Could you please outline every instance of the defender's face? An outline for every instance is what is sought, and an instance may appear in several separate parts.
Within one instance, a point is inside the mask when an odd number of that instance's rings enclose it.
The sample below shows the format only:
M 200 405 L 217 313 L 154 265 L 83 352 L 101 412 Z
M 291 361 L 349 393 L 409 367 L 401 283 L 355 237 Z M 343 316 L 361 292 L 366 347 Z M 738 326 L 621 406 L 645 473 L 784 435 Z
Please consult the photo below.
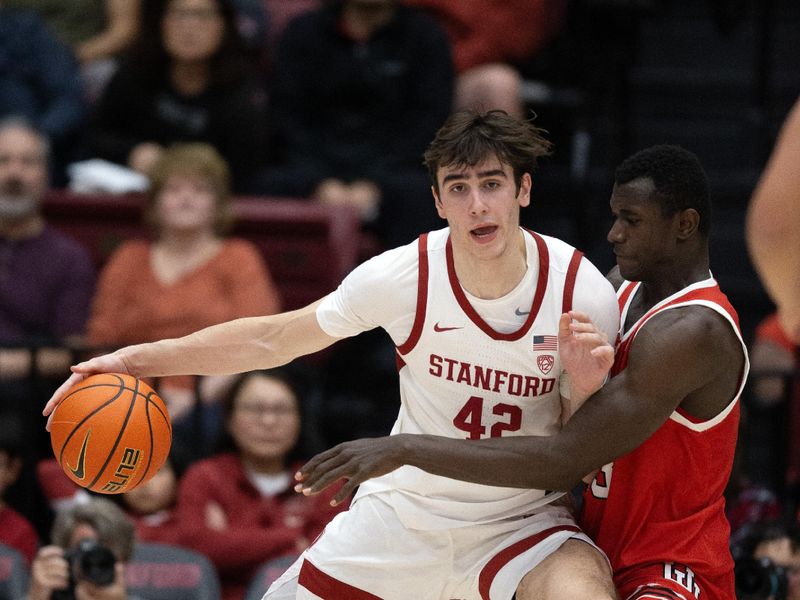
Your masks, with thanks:
M 453 165 L 438 168 L 437 176 L 439 194 L 434 190 L 437 213 L 448 222 L 452 241 L 455 248 L 481 258 L 494 258 L 503 254 L 519 233 L 519 208 L 530 204 L 531 177 L 527 173 L 523 175 L 519 191 L 516 187 L 512 167 L 493 157 L 473 166 Z
M 621 275 L 626 279 L 632 281 L 644 281 L 661 267 L 669 268 L 677 241 L 678 215 L 664 217 L 658 202 L 652 199 L 655 188 L 651 178 L 639 178 L 628 183 L 614 186 L 610 202 L 614 222 L 607 236 L 608 241 L 612 244 Z

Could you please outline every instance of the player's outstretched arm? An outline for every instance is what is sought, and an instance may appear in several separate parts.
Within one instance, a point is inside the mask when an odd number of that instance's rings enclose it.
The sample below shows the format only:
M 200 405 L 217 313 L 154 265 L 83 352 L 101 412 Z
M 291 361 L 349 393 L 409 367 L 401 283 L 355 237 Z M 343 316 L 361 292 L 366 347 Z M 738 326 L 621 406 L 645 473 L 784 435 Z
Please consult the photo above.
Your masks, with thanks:
M 786 120 L 771 157 L 750 201 L 746 225 L 746 239 L 753 262 L 765 287 L 778 307 L 779 316 L 784 330 L 795 342 L 800 343 L 800 279 L 797 275 L 800 270 L 800 245 L 797 241 L 797 232 L 800 225 L 800 149 L 800 100 L 798 100 Z
M 412 465 L 434 474 L 470 482 L 490 485 L 536 489 L 569 490 L 586 474 L 637 447 L 655 431 L 687 396 L 719 377 L 726 370 L 741 368 L 742 355 L 738 343 L 728 325 L 705 309 L 673 309 L 653 317 L 639 333 L 632 347 L 627 368 L 611 380 L 580 408 L 558 434 L 551 436 L 522 436 L 469 441 L 436 436 L 407 434 L 345 442 L 312 458 L 297 474 L 297 490 L 307 494 L 317 493 L 341 478 L 347 480 L 334 501 L 342 501 L 363 481 L 389 472 L 402 465 Z M 729 344 L 720 344 L 720 336 L 732 336 Z
M 321 350 L 337 340 L 324 332 L 318 324 L 315 311 L 321 300 L 303 308 L 275 315 L 238 319 L 203 329 L 183 337 L 125 347 L 113 353 L 93 358 L 72 367 L 73 374 L 53 395 L 44 408 L 43 415 L 49 416 L 71 386 L 91 374 L 109 372 L 123 372 L 139 377 L 152 377 L 176 375 L 222 375 L 280 366 L 298 357 Z

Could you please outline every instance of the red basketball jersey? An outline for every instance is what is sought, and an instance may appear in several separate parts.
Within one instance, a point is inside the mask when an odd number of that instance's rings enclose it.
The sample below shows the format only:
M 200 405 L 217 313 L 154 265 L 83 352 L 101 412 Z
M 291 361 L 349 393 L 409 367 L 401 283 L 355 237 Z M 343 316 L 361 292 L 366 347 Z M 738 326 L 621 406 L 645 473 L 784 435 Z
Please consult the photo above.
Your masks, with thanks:
M 733 562 L 729 550 L 729 526 L 725 515 L 723 494 L 732 468 L 739 420 L 739 399 L 748 369 L 746 350 L 739 328 L 737 314 L 715 281 L 710 278 L 686 288 L 657 304 L 626 331 L 621 331 L 612 376 L 625 369 L 631 346 L 637 334 L 652 316 L 664 310 L 687 305 L 703 305 L 718 312 L 730 323 L 741 343 L 745 357 L 745 367 L 740 377 L 738 392 L 722 412 L 709 421 L 700 422 L 678 409 L 650 438 L 630 453 L 603 467 L 584 493 L 583 528 L 607 554 L 613 567 L 615 583 L 623 599 L 629 597 L 639 586 L 653 580 L 656 572 L 661 574 L 657 579 L 670 581 L 672 589 L 690 592 L 684 597 L 705 600 L 734 600 Z M 625 282 L 618 291 L 623 329 L 629 306 L 639 287 L 639 283 Z

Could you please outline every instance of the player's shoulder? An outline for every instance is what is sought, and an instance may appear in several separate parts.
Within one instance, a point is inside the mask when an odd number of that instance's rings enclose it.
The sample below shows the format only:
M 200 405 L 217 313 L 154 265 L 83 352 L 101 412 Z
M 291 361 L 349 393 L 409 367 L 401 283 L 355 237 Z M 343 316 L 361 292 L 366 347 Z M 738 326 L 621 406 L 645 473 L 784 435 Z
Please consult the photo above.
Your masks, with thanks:
M 430 232 L 404 245 L 386 250 L 362 263 L 356 269 L 368 272 L 373 272 L 377 274 L 392 272 L 392 273 L 403 272 L 409 269 L 416 270 L 419 264 L 421 248 L 429 255 L 438 251 L 444 251 L 447 239 L 447 228 Z
M 715 355 L 727 348 L 738 350 L 740 345 L 735 329 L 729 319 L 725 317 L 722 311 L 707 303 L 688 303 L 668 307 L 653 314 L 642 326 L 642 332 L 664 344 L 672 344 L 685 349 L 685 351 L 706 356 Z

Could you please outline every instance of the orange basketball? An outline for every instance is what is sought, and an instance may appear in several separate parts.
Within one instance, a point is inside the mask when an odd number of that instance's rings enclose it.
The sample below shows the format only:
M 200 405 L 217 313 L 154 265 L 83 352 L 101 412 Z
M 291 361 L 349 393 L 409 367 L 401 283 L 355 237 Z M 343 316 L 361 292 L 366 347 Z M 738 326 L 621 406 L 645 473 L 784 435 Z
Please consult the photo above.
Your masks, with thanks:
M 55 457 L 68 477 L 80 486 L 98 493 L 113 494 L 129 491 L 155 474 L 165 461 L 169 453 L 172 439 L 171 422 L 164 403 L 151 387 L 135 377 L 126 374 L 108 373 L 88 377 L 71 388 L 54 411 L 51 423 L 51 442 Z

